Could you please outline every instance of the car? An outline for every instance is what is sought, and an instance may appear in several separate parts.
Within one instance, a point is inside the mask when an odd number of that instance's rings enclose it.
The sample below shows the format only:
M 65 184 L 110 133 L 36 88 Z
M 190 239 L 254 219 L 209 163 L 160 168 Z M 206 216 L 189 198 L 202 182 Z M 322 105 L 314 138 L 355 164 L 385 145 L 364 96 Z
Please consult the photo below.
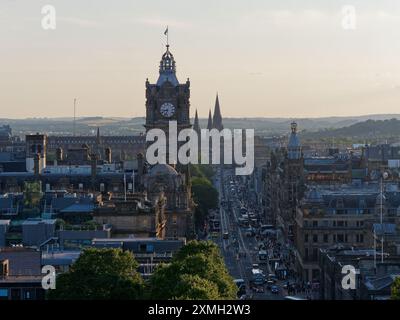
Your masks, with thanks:
M 271 280 L 267 280 L 266 284 L 268 289 L 272 289 L 271 288 L 275 283 L 275 282 Z
M 229 239 L 229 233 L 228 232 L 224 232 L 223 235 L 223 239 Z
M 272 285 L 270 289 L 271 293 L 276 294 L 280 293 L 279 292 L 279 287 L 275 285 Z
M 248 237 L 253 237 L 255 234 L 254 229 L 250 228 L 246 229 L 245 235 Z

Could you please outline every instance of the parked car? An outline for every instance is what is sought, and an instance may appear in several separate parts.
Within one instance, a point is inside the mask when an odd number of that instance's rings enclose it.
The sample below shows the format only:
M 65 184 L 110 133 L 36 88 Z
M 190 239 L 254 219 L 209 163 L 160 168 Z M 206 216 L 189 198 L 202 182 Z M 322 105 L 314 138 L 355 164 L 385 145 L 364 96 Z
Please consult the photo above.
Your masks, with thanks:
M 224 232 L 223 235 L 223 239 L 229 239 L 229 233 L 228 232 Z

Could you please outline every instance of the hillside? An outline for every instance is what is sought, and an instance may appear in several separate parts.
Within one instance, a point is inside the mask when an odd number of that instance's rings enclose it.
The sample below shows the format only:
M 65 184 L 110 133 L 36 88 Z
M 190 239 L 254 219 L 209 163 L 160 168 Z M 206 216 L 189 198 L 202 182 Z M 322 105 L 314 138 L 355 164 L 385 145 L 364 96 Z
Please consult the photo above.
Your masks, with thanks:
M 304 139 L 347 139 L 363 141 L 372 141 L 385 139 L 398 138 L 400 137 L 400 120 L 396 119 L 388 119 L 386 120 L 369 120 L 356 123 L 346 127 L 333 129 L 320 130 L 316 132 L 312 132 L 302 131 L 300 135 Z

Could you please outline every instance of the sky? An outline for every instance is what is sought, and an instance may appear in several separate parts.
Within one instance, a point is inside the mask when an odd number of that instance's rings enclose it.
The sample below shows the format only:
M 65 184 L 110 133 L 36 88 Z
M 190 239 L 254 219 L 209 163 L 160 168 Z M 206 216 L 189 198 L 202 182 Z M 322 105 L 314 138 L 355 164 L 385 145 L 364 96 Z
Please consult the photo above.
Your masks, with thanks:
M 149 1 L 136 0 L 0 0 L 0 118 L 51 117 L 73 117 L 73 100 L 77 97 L 77 116 L 137 117 L 145 114 L 145 81 L 147 77 L 152 84 L 157 80 L 159 62 L 165 47 L 164 27 L 169 26 L 170 49 L 176 59 L 178 79 L 182 82 L 191 79 L 191 115 L 198 109 L 199 117 L 207 117 L 208 109 L 212 108 L 218 91 L 223 117 L 297 117 L 346 116 L 385 113 L 400 113 L 400 1 L 396 0 L 156 0 Z M 42 29 L 43 5 L 53 5 L 56 11 L 56 30 Z M 350 29 L 342 24 L 347 21 L 344 6 L 354 7 L 356 20 Z

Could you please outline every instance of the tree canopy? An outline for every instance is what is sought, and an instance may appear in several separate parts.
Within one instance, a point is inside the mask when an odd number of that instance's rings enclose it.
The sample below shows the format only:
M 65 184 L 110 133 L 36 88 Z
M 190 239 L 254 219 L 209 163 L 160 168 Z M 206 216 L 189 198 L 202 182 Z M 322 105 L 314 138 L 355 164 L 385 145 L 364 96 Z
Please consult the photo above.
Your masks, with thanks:
M 232 278 L 229 274 L 218 248 L 214 243 L 208 241 L 206 242 L 191 241 L 176 254 L 171 264 L 159 266 L 150 279 L 149 284 L 149 298 L 155 299 L 236 299 L 237 288 Z
M 391 298 L 394 300 L 400 300 L 400 277 L 397 277 L 394 282 L 391 288 Z
M 94 248 L 90 248 L 84 250 L 78 259 L 71 266 L 69 271 L 58 276 L 56 283 L 56 289 L 49 292 L 49 299 L 117 299 L 138 299 L 142 297 L 143 291 L 143 281 L 140 275 L 137 271 L 138 264 L 131 253 L 120 249 L 108 248 L 100 249 Z

